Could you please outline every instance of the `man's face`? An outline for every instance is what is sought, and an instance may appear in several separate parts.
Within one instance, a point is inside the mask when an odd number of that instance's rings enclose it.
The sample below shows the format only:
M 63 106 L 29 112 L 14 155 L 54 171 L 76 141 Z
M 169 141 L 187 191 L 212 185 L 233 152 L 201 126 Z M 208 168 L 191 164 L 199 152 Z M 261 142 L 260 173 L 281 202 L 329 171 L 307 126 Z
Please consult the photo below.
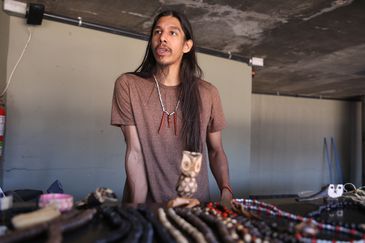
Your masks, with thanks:
M 153 53 L 157 63 L 164 66 L 169 65 L 175 64 L 180 65 L 182 58 L 183 54 L 189 52 L 193 44 L 192 40 L 185 40 L 185 35 L 178 19 L 174 17 L 170 16 L 166 16 L 160 18 L 156 24 L 155 28 L 153 29 L 152 40 L 152 47 Z

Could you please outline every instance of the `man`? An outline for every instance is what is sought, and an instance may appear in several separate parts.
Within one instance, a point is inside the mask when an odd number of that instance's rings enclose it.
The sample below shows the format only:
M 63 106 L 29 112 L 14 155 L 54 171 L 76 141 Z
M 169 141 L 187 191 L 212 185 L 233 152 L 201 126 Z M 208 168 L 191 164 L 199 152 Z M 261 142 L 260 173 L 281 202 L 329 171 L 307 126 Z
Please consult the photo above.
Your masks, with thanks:
M 232 192 L 229 181 L 228 164 L 221 140 L 221 131 L 225 125 L 225 120 L 218 91 L 213 85 L 201 79 L 202 73 L 197 63 L 191 25 L 183 14 L 173 11 L 166 11 L 161 13 L 155 18 L 151 31 L 143 62 L 134 73 L 123 74 L 116 81 L 114 90 L 111 121 L 112 125 L 120 126 L 126 142 L 125 166 L 127 178 L 122 201 L 135 203 L 154 202 L 164 202 L 176 197 L 175 187 L 180 173 L 180 164 L 183 150 L 203 153 L 202 167 L 197 179 L 198 189 L 194 197 L 204 202 L 209 201 L 209 192 L 206 147 L 208 150 L 209 162 L 211 170 L 221 191 L 221 200 L 232 200 Z

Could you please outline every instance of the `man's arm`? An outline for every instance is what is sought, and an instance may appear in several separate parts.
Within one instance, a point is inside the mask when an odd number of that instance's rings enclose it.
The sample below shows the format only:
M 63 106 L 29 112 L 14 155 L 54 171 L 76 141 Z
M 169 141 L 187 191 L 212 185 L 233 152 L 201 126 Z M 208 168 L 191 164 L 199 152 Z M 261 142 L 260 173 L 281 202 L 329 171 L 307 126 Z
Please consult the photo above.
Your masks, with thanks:
M 122 131 L 124 135 L 126 143 L 125 166 L 126 173 L 127 177 L 127 185 L 129 194 L 128 197 L 128 201 L 132 203 L 144 203 L 146 200 L 148 187 L 144 162 L 141 146 L 138 135 L 137 130 L 135 126 L 122 126 Z
M 221 136 L 221 131 L 217 131 L 219 132 L 208 133 L 207 138 L 207 143 L 208 153 L 210 165 L 211 170 L 215 178 L 219 188 L 221 192 L 221 200 L 227 201 L 232 199 L 233 195 L 232 194 L 229 178 L 229 171 L 227 158 L 225 153 L 223 147 Z

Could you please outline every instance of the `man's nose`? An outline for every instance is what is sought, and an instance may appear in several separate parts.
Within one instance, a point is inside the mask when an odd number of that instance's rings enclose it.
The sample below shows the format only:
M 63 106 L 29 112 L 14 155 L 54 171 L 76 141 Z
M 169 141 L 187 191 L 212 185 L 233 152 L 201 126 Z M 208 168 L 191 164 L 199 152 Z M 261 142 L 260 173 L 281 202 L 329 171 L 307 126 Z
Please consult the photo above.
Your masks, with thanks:
M 166 35 L 163 31 L 160 36 L 160 43 L 166 43 L 167 42 Z

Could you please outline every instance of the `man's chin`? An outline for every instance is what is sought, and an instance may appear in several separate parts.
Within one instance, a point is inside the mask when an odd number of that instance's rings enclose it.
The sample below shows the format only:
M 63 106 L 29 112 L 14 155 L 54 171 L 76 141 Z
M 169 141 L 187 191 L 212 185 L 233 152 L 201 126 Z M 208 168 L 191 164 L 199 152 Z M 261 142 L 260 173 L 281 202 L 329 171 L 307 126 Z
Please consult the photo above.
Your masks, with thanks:
M 164 67 L 164 66 L 168 66 L 172 64 L 172 62 L 167 60 L 163 60 L 159 59 L 161 60 L 157 60 L 157 64 Z
M 179 60 L 173 59 L 169 57 L 165 56 L 159 56 L 155 57 L 156 62 L 158 65 L 163 67 L 168 66 L 175 64 L 179 62 Z

